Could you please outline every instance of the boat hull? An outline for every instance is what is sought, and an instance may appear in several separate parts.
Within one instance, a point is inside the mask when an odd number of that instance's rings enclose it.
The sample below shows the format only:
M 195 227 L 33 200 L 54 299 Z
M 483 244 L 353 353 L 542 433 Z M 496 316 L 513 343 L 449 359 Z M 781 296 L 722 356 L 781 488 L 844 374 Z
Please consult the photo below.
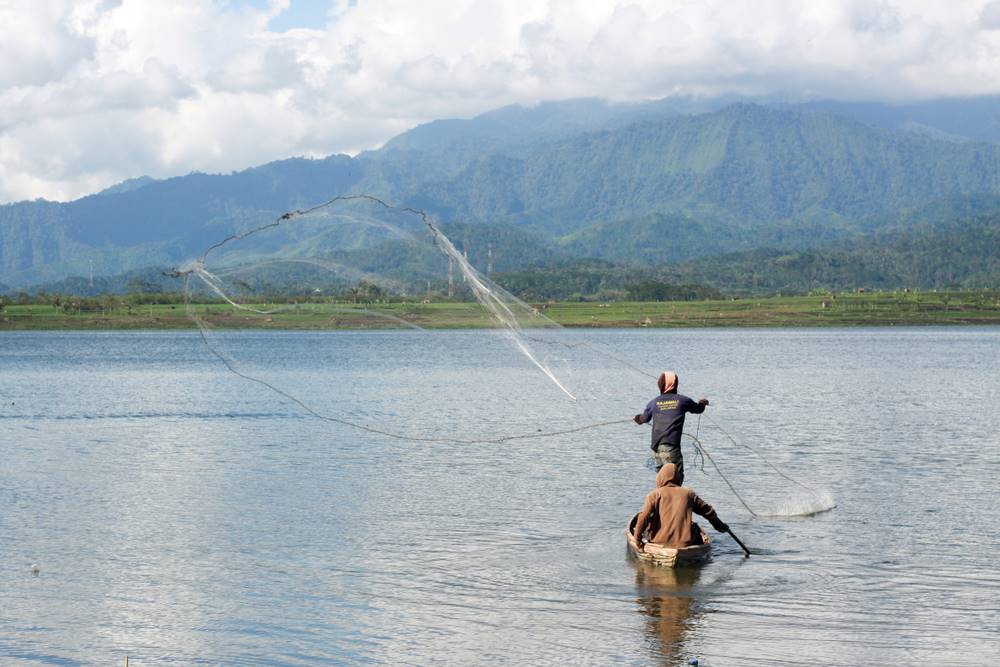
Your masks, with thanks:
M 669 567 L 675 567 L 703 563 L 711 554 L 711 541 L 706 531 L 700 530 L 703 543 L 678 549 L 668 547 L 654 543 L 646 542 L 640 551 L 634 536 L 633 531 L 638 515 L 635 515 L 627 527 L 626 536 L 629 552 L 635 557 L 642 561 Z

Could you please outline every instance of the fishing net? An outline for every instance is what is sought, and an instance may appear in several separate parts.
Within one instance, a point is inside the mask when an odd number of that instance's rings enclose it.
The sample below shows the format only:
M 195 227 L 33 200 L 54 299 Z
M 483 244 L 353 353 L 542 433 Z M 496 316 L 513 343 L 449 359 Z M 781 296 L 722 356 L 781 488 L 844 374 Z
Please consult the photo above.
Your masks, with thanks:
M 302 359 L 279 359 L 281 348 L 268 349 L 269 370 L 254 360 L 252 335 L 243 330 L 276 329 L 351 329 L 371 334 L 385 329 L 425 332 L 425 325 L 465 328 L 482 331 L 476 340 L 493 346 L 500 340 L 571 403 L 577 399 L 551 366 L 565 364 L 546 335 L 560 328 L 536 308 L 515 297 L 473 267 L 464 248 L 460 251 L 421 209 L 397 207 L 367 195 L 337 197 L 314 207 L 293 211 L 228 236 L 208 248 L 202 255 L 175 270 L 174 275 L 185 278 L 188 315 L 196 324 L 207 349 L 235 374 L 270 390 L 314 417 L 392 439 L 413 441 L 502 442 L 524 437 L 541 437 L 537 428 L 531 433 L 443 434 L 449 416 L 442 414 L 438 425 L 428 422 L 406 430 L 372 426 L 371 422 L 401 424 L 398 412 L 406 410 L 407 395 L 427 377 L 413 376 L 411 386 L 397 380 L 393 415 L 361 411 L 343 393 L 341 402 L 306 391 L 293 370 Z M 365 365 L 355 344 L 350 352 L 318 346 L 313 362 L 325 364 L 333 377 Z M 606 420 L 568 430 L 583 430 L 607 425 Z M 420 411 L 419 401 L 411 400 L 410 412 Z M 407 358 L 407 367 L 420 366 L 417 359 Z M 396 367 L 397 375 L 408 369 Z M 558 429 L 545 434 L 566 433 Z
M 368 194 L 339 196 L 323 203 L 247 222 L 172 273 L 185 281 L 187 311 L 208 351 L 233 374 L 298 411 L 331 425 L 390 441 L 477 444 L 563 437 L 586 431 L 619 427 L 631 421 L 613 396 L 622 378 L 600 373 L 609 366 L 644 377 L 656 377 L 606 346 L 571 338 L 536 305 L 527 304 L 491 280 L 492 251 L 473 246 L 473 256 L 488 266 L 485 274 L 470 262 L 468 242 L 457 247 L 432 217 L 418 208 L 395 205 Z M 437 402 L 433 411 L 427 411 L 426 396 L 457 384 L 441 374 L 433 355 L 457 354 L 455 338 L 448 339 L 448 349 L 436 349 L 434 340 L 408 347 L 407 336 L 367 344 L 383 330 L 427 336 L 429 327 L 462 329 L 472 332 L 457 345 L 494 346 L 507 362 L 534 370 L 530 377 L 548 386 L 548 400 L 565 402 L 566 427 L 545 427 L 551 419 L 531 401 L 542 389 L 509 386 L 493 397 L 504 405 L 494 420 L 480 419 L 471 424 L 463 418 L 464 396 Z M 358 335 L 318 336 L 308 342 L 308 359 L 301 354 L 301 346 L 286 349 L 259 331 L 270 329 L 293 329 L 303 336 L 314 330 L 353 330 Z M 809 493 L 809 501 L 775 511 L 784 515 L 823 511 L 833 502 L 784 474 L 758 451 L 754 452 L 773 472 Z M 752 515 L 771 513 L 752 508 L 710 451 L 709 438 L 693 435 L 693 445 Z M 357 400 L 349 389 L 353 382 L 371 382 L 374 368 L 384 376 L 384 399 L 376 404 Z M 324 384 L 317 386 L 315 368 L 323 367 Z M 738 442 L 719 428 L 734 445 Z M 394 355 L 387 367 L 385 355 Z

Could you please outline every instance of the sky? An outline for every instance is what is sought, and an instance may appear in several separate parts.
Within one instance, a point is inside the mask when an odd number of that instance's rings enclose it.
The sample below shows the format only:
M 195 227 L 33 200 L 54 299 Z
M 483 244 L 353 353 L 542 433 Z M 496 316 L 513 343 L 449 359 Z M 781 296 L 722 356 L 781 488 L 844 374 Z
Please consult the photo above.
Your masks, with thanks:
M 318 157 L 375 148 L 402 131 L 433 119 L 470 117 L 501 106 L 580 97 L 633 101 L 675 96 L 780 96 L 788 100 L 824 99 L 898 101 L 1000 93 L 1000 0 L 703 0 L 123 0 L 0 0 L 0 202 L 42 198 L 65 202 L 141 174 L 162 178 L 194 172 L 225 173 L 292 156 Z

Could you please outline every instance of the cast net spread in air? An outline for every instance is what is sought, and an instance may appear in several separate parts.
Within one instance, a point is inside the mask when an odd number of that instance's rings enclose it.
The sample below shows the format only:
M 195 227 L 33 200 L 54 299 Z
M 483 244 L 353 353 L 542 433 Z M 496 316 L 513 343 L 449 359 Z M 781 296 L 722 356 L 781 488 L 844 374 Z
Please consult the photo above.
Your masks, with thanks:
M 472 444 L 502 444 L 520 440 L 568 437 L 575 433 L 628 427 L 631 417 L 607 406 L 614 405 L 612 382 L 586 372 L 594 359 L 645 377 L 654 377 L 639 365 L 601 344 L 569 339 L 540 307 L 523 302 L 474 267 L 465 242 L 460 250 L 430 215 L 415 207 L 397 206 L 367 194 L 341 195 L 314 206 L 293 210 L 226 236 L 171 274 L 185 280 L 188 312 L 208 350 L 233 374 L 269 391 L 320 421 L 397 441 Z M 421 392 L 434 392 L 435 375 L 431 367 L 406 389 L 393 395 L 393 411 L 353 401 L 348 391 L 328 392 L 309 386 L 301 373 L 302 359 L 281 360 L 286 352 L 270 340 L 262 350 L 246 331 L 270 328 L 356 330 L 372 336 L 385 329 L 424 332 L 427 325 L 473 331 L 475 344 L 494 345 L 500 341 L 552 388 L 551 401 L 563 401 L 568 418 L 554 425 L 539 411 L 540 427 L 529 409 L 511 407 L 512 414 L 499 413 L 495 422 L 465 423 L 459 408 L 438 407 L 435 415 L 401 420 L 399 413 L 422 414 Z M 350 354 L 316 344 L 314 363 L 329 368 L 331 376 L 349 366 L 363 366 L 369 348 L 353 340 Z M 755 451 L 779 476 L 807 490 L 810 500 L 790 502 L 786 515 L 812 513 L 834 506 L 827 497 L 793 480 Z M 706 448 L 704 436 L 688 436 L 750 513 L 758 516 Z M 478 262 L 492 268 L 492 250 L 478 247 Z M 420 360 L 412 357 L 407 365 L 419 370 Z

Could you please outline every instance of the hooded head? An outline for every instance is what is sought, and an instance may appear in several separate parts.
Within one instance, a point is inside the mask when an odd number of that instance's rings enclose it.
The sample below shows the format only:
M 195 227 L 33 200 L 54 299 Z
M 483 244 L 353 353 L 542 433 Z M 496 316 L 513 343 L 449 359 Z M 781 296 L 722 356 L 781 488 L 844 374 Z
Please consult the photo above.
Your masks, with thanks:
M 678 485 L 676 477 L 677 477 L 677 466 L 673 463 L 666 463 L 659 471 L 656 477 L 656 483 L 657 487 L 661 487 L 669 485 Z
M 678 381 L 678 376 L 673 372 L 668 371 L 662 373 L 657 380 L 661 395 L 663 394 L 677 391 Z

